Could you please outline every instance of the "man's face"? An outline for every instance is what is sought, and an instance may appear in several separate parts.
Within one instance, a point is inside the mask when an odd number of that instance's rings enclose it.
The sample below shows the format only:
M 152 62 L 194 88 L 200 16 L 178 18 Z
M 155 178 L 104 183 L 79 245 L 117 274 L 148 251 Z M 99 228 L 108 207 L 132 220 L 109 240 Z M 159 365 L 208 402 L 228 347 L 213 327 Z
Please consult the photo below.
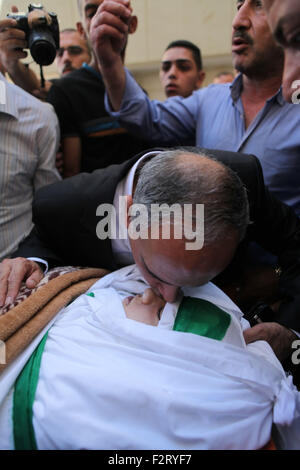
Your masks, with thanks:
M 57 53 L 56 60 L 56 65 L 59 75 L 62 76 L 72 71 L 80 68 L 84 62 L 90 63 L 91 58 L 86 41 L 82 38 L 78 32 L 66 32 L 60 34 L 60 47 Z
M 237 13 L 233 22 L 232 41 L 232 45 L 233 63 L 235 68 L 249 77 L 253 77 L 262 75 L 265 77 L 271 75 L 274 70 L 278 70 L 282 65 L 283 56 L 281 48 L 275 42 L 268 24 L 266 14 L 261 1 L 251 0 L 237 0 Z
M 157 326 L 160 319 L 161 314 L 166 302 L 157 294 L 149 287 L 142 295 L 131 296 L 124 299 L 123 304 L 124 308 L 127 318 L 154 326 Z
M 89 37 L 91 22 L 93 17 L 96 13 L 98 8 L 103 2 L 103 0 L 81 0 L 81 9 L 80 13 L 81 19 L 82 24 L 87 37 Z
M 146 239 L 130 240 L 133 256 L 138 267 L 142 275 L 155 292 L 161 296 L 166 302 L 175 302 L 181 287 L 192 286 L 199 286 L 205 284 L 210 281 L 226 268 L 231 261 L 238 244 L 237 237 L 233 235 L 222 242 L 217 242 L 205 247 L 201 250 L 189 251 L 185 249 L 186 240 L 161 240 Z
M 285 58 L 285 62 L 283 80 L 283 90 L 284 96 L 287 101 L 291 101 L 295 89 L 300 87 L 300 4 L 299 0 L 264 0 L 264 4 L 270 27 L 278 43 L 284 48 Z
M 203 72 L 198 70 L 191 50 L 181 47 L 175 47 L 166 51 L 163 56 L 160 73 L 160 79 L 166 95 L 167 97 L 178 96 L 188 97 L 190 95 L 201 86 L 205 76 Z

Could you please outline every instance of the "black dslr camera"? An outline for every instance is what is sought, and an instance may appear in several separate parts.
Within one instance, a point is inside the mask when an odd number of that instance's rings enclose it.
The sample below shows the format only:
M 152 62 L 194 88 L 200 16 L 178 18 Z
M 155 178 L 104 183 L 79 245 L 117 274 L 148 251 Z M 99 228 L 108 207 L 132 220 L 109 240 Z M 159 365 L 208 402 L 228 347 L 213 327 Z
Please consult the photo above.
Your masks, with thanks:
M 52 64 L 55 59 L 57 50 L 59 49 L 59 26 L 56 14 L 45 11 L 42 5 L 30 4 L 28 8 L 28 14 L 18 13 L 12 13 L 7 15 L 8 18 L 15 19 L 17 22 L 17 28 L 24 31 L 26 35 L 26 40 L 28 43 L 28 47 L 35 62 L 41 66 L 47 66 Z

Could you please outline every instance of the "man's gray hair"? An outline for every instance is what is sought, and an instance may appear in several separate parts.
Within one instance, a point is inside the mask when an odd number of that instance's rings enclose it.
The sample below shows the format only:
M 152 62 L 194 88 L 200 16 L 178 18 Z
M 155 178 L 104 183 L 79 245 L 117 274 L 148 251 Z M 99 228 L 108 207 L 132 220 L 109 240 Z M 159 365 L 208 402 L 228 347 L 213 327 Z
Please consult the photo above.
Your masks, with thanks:
M 240 242 L 244 237 L 249 223 L 249 207 L 246 189 L 238 176 L 229 168 L 210 155 L 205 155 L 203 151 L 195 156 L 194 151 L 187 151 L 183 149 L 177 149 L 162 152 L 145 163 L 138 172 L 138 177 L 133 199 L 133 204 L 140 204 L 147 207 L 149 227 L 151 223 L 151 206 L 156 204 L 172 206 L 178 204 L 182 207 L 187 204 L 195 206 L 200 204 L 204 205 L 204 244 L 208 245 L 213 242 L 222 240 L 234 231 L 238 233 Z

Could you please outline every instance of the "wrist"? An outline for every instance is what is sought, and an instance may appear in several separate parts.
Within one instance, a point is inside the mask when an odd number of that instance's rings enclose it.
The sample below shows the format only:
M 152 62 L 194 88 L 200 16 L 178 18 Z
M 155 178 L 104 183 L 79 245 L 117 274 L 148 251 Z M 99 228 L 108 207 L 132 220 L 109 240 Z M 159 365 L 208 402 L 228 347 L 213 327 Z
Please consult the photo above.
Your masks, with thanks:
M 99 68 L 102 74 L 110 78 L 113 82 L 117 80 L 120 73 L 122 73 L 124 66 L 123 68 L 123 63 L 122 59 L 120 55 L 117 55 L 112 58 L 111 56 L 107 58 L 102 57 L 97 60 Z
M 20 63 L 19 59 L 9 59 L 5 60 L 1 59 L 1 61 L 8 74 L 10 75 L 12 79 L 17 75 L 20 69 Z

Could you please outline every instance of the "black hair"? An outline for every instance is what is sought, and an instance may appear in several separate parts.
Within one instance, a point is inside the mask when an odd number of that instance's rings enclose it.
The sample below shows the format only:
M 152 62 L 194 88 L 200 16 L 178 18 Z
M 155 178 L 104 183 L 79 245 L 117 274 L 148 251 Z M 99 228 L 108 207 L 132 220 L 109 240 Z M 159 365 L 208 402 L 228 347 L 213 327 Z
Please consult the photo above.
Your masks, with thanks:
M 203 66 L 202 61 L 201 51 L 198 46 L 191 42 L 186 40 L 177 40 L 172 42 L 167 46 L 166 51 L 172 48 L 181 47 L 191 50 L 198 70 L 202 70 Z

